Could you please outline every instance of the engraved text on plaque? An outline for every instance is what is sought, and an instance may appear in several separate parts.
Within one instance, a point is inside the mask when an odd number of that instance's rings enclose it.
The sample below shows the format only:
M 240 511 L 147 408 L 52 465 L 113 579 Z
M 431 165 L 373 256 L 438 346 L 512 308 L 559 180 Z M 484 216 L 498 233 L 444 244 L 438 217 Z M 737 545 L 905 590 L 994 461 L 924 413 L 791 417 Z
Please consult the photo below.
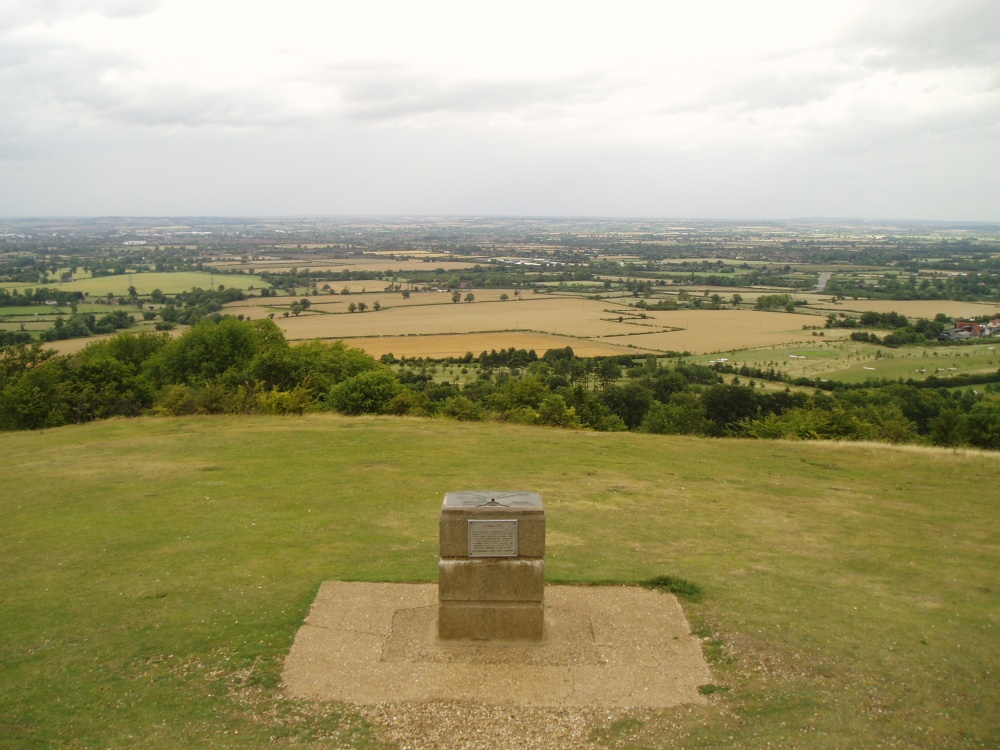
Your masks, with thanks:
M 468 535 L 469 557 L 516 557 L 518 553 L 518 540 L 517 520 L 468 520 Z

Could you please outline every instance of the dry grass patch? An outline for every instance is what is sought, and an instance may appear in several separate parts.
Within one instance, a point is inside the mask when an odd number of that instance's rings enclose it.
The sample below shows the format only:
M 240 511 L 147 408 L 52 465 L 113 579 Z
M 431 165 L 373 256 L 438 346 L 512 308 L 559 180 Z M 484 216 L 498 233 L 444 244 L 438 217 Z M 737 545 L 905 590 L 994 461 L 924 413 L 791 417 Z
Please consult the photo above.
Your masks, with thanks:
M 360 348 L 376 358 L 390 352 L 398 357 L 428 357 L 433 358 L 460 357 L 469 351 L 478 355 L 481 351 L 498 350 L 513 347 L 517 349 L 535 350 L 540 356 L 550 349 L 560 349 L 570 345 L 578 356 L 604 356 L 635 353 L 633 349 L 587 340 L 525 332 L 510 331 L 506 332 L 447 335 L 434 335 L 348 339 L 346 343 L 353 347 Z
M 784 313 L 774 313 L 740 310 L 680 310 L 653 313 L 649 316 L 663 328 L 671 327 L 679 329 L 661 333 L 651 328 L 649 335 L 614 336 L 604 340 L 615 343 L 635 345 L 650 349 L 684 351 L 700 354 L 808 341 L 815 343 L 810 331 L 801 330 L 803 325 L 817 325 L 816 316 Z M 633 328 L 632 333 L 642 330 Z
M 606 303 L 576 298 L 533 296 L 517 302 L 437 304 L 393 308 L 360 314 L 336 316 L 312 315 L 276 320 L 290 340 L 321 338 L 361 337 L 510 331 L 536 332 L 585 338 L 620 335 L 639 330 L 634 323 L 617 321 L 629 313 L 626 309 Z M 657 326 L 654 320 L 646 320 L 646 325 Z
M 943 300 L 844 300 L 837 304 L 830 304 L 828 294 L 823 309 L 837 312 L 856 313 L 871 311 L 882 313 L 887 312 L 897 312 L 912 318 L 924 318 L 931 319 L 939 313 L 958 318 L 968 318 L 985 315 L 993 315 L 1000 312 L 1000 305 L 996 304 Z
M 294 268 L 301 270 L 306 269 L 313 271 L 427 271 L 441 268 L 447 270 L 460 270 L 473 267 L 476 263 L 434 259 L 428 262 L 421 260 L 396 260 L 389 258 L 354 260 L 350 259 L 336 260 L 325 259 L 320 261 L 288 260 L 256 262 L 249 264 L 218 264 L 217 267 L 252 267 L 256 269 L 265 269 L 271 272 L 287 272 Z M 335 282 L 327 282 L 334 286 Z

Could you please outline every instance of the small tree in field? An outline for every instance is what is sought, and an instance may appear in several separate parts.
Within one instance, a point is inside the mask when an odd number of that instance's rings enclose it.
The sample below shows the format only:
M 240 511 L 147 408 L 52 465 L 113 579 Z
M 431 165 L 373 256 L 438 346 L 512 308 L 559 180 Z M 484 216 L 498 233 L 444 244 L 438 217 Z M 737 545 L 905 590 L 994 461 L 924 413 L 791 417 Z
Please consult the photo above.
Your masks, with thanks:
M 475 296 L 474 294 L 470 292 L 465 295 L 464 301 L 467 303 L 471 303 L 475 300 Z

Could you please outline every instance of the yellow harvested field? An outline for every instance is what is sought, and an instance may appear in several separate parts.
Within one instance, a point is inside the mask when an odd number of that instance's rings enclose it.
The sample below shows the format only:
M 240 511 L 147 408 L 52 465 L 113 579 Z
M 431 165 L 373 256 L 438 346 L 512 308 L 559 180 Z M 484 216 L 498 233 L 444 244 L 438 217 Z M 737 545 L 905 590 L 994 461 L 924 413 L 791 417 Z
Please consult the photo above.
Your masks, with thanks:
M 801 330 L 803 325 L 815 326 L 819 321 L 816 316 L 736 310 L 719 310 L 647 312 L 643 319 L 639 310 L 607 302 L 568 297 L 531 296 L 521 301 L 429 304 L 392 307 L 377 312 L 326 314 L 312 312 L 296 317 L 274 317 L 289 340 L 348 339 L 372 352 L 430 356 L 438 350 L 457 356 L 477 347 L 433 340 L 438 337 L 475 334 L 488 336 L 488 344 L 478 345 L 479 350 L 521 345 L 514 343 L 512 336 L 543 335 L 557 339 L 544 348 L 571 346 L 578 351 L 588 344 L 609 353 L 627 351 L 638 353 L 674 350 L 704 353 L 813 340 L 810 331 Z M 403 339 L 411 340 L 406 345 L 394 343 Z M 542 344 L 527 348 L 543 348 Z
M 958 318 L 967 318 L 986 315 L 1000 315 L 1000 304 L 939 300 L 898 301 L 892 300 L 843 300 L 836 304 L 831 304 L 828 296 L 822 309 L 834 312 L 856 313 L 868 311 L 881 312 L 896 312 L 911 318 L 924 318 L 931 319 L 939 313 Z
M 252 268 L 256 271 L 286 272 L 293 268 L 301 270 L 342 272 L 347 271 L 427 271 L 441 268 L 448 271 L 472 268 L 476 264 L 472 262 L 452 261 L 435 258 L 426 261 L 418 259 L 395 260 L 390 258 L 380 259 L 367 258 L 362 260 L 349 259 L 333 261 L 326 259 L 322 261 L 296 260 L 269 260 L 244 263 L 238 262 L 226 262 L 212 264 L 217 268 Z M 377 285 L 386 283 L 377 279 L 368 281 L 368 285 Z M 319 283 L 329 283 L 335 287 L 341 282 L 332 281 Z
M 349 346 L 362 349 L 376 358 L 391 352 L 397 357 L 429 357 L 433 358 L 460 357 L 470 351 L 477 356 L 480 352 L 510 348 L 533 350 L 540 356 L 550 349 L 573 348 L 575 354 L 582 356 L 602 356 L 624 354 L 636 354 L 635 350 L 590 340 L 513 331 L 508 332 L 447 335 L 436 335 L 346 339 L 345 343 Z
M 667 332 L 651 332 L 647 335 L 615 336 L 601 341 L 633 345 L 640 348 L 663 351 L 690 351 L 693 355 L 806 341 L 816 342 L 811 331 L 803 330 L 801 326 L 816 326 L 819 321 L 815 316 L 796 314 L 742 310 L 683 310 L 652 313 L 658 323 L 680 329 Z
M 438 305 L 457 306 L 452 301 L 452 292 L 415 291 L 406 299 L 397 291 L 360 292 L 363 282 L 349 282 L 357 286 L 357 290 L 348 295 L 339 294 L 341 286 L 337 288 L 338 294 L 305 296 L 305 295 L 250 299 L 230 304 L 225 307 L 226 314 L 235 315 L 243 314 L 252 318 L 264 317 L 268 312 L 282 313 L 290 310 L 291 305 L 304 297 L 310 300 L 311 308 L 302 317 L 314 316 L 323 313 L 347 313 L 349 304 L 364 302 L 370 310 L 375 302 L 379 302 L 385 313 L 393 308 Z M 476 302 L 499 302 L 501 294 L 507 293 L 510 305 L 516 301 L 512 290 L 473 290 Z M 463 298 L 470 291 L 461 289 L 460 293 Z
M 628 333 L 636 330 L 635 324 L 617 319 L 636 311 L 616 305 L 577 298 L 559 298 L 538 295 L 519 301 L 434 304 L 392 307 L 377 312 L 304 315 L 297 318 L 275 318 L 290 340 L 317 338 L 463 333 L 475 333 L 487 331 L 529 331 L 588 338 Z M 656 325 L 651 321 L 643 321 L 649 325 Z M 361 297 L 352 295 L 353 300 Z

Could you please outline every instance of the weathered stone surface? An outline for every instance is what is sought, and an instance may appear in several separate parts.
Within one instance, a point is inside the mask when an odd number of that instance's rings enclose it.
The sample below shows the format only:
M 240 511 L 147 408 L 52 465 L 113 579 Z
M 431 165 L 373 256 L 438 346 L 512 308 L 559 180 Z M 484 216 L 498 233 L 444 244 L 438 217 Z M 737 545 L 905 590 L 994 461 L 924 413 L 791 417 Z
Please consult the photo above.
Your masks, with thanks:
M 512 512 L 507 509 L 477 509 L 473 511 L 442 512 L 440 520 L 440 557 L 445 558 L 467 558 L 469 555 L 468 520 L 499 520 L 516 519 L 518 523 L 518 557 L 526 557 L 543 558 L 545 553 L 545 513 L 526 513 Z
M 439 565 L 439 589 L 441 601 L 516 602 L 527 602 L 542 603 L 544 598 L 544 560 L 498 559 L 472 560 L 440 560 Z
M 545 514 L 539 493 L 501 491 L 468 491 L 448 493 L 445 497 L 440 518 L 439 604 L 438 637 L 443 640 L 538 641 L 544 639 L 544 578 Z
M 449 640 L 524 641 L 541 641 L 544 637 L 544 608 L 541 603 L 505 602 L 472 602 L 440 601 L 438 613 L 438 638 Z

